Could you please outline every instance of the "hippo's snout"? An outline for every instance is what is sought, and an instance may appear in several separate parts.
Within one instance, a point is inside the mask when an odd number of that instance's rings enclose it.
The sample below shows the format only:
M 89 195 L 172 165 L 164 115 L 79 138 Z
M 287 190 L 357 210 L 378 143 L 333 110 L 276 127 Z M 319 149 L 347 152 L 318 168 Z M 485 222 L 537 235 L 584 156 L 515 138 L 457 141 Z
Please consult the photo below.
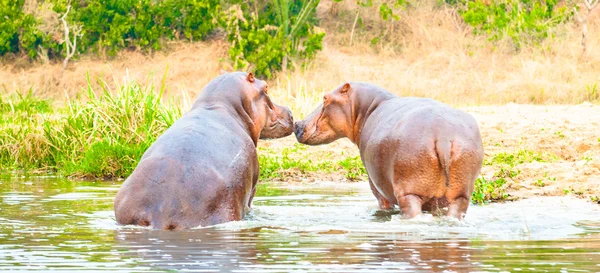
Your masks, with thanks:
M 303 122 L 299 121 L 294 123 L 294 131 L 296 138 L 299 141 L 297 142 L 301 142 L 302 137 L 304 132 L 304 128 L 305 126 Z

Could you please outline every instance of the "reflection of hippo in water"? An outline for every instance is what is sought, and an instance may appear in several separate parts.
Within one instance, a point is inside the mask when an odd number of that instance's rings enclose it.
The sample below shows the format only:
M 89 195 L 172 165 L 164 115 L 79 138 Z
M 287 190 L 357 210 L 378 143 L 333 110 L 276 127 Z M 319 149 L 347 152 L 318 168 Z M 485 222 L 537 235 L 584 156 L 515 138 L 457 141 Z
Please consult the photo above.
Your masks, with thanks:
M 461 219 L 467 210 L 474 187 L 474 182 L 480 171 L 483 158 L 483 148 L 478 126 L 473 117 L 466 113 L 430 99 L 398 97 L 383 89 L 373 85 L 364 83 L 346 83 L 325 96 L 323 104 L 304 120 L 296 123 L 296 136 L 299 142 L 311 145 L 326 144 L 343 137 L 347 137 L 359 147 L 361 158 L 367 170 L 372 191 L 379 202 L 380 208 L 389 209 L 395 204 L 399 205 L 405 217 L 413 217 L 421 213 L 422 208 L 429 210 L 448 207 L 447 215 Z
M 257 139 L 285 137 L 293 132 L 292 112 L 287 108 L 273 104 L 267 94 L 267 85 L 265 81 L 255 79 L 251 73 L 236 72 L 222 75 L 214 79 L 207 85 L 190 110 L 159 137 L 144 154 L 136 168 L 123 184 L 116 196 L 114 206 L 117 223 L 150 226 L 159 229 L 179 229 L 211 225 L 242 219 L 248 210 L 255 192 L 259 171 L 256 149 Z

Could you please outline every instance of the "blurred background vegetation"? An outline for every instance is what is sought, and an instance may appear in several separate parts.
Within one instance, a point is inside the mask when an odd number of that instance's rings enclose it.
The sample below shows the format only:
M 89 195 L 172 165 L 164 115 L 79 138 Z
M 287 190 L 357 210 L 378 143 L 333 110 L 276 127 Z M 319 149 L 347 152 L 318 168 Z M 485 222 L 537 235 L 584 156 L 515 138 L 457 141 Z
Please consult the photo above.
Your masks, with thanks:
M 163 49 L 168 41 L 177 40 L 197 41 L 225 37 L 229 44 L 229 57 L 234 69 L 252 70 L 262 77 L 271 78 L 276 71 L 302 67 L 323 48 L 323 39 L 326 34 L 319 26 L 320 22 L 315 12 L 320 0 L 276 0 L 272 1 L 250 0 L 246 1 L 236 0 L 74 0 L 0 0 L 0 57 L 28 56 L 29 60 L 59 61 L 67 57 L 67 40 L 78 38 L 74 53 L 83 54 L 95 54 L 105 58 L 114 57 L 119 50 L 137 50 L 149 53 Z M 538 43 L 554 34 L 553 28 L 557 25 L 572 19 L 575 5 L 557 0 L 503 0 L 499 1 L 477 0 L 440 0 L 438 6 L 449 6 L 456 10 L 464 22 L 472 27 L 475 35 L 484 35 L 494 42 L 509 37 L 516 51 L 524 44 Z M 399 20 L 398 11 L 413 7 L 412 1 L 402 0 L 366 1 L 358 0 L 352 27 L 351 43 L 355 28 L 364 26 L 361 9 L 377 9 L 382 22 Z M 381 31 L 372 34 L 371 43 L 376 44 L 387 38 L 395 24 L 391 23 Z M 61 24 L 60 18 L 65 14 L 66 24 Z M 335 0 L 334 2 L 351 1 L 356 0 Z M 336 13 L 333 6 L 331 12 Z

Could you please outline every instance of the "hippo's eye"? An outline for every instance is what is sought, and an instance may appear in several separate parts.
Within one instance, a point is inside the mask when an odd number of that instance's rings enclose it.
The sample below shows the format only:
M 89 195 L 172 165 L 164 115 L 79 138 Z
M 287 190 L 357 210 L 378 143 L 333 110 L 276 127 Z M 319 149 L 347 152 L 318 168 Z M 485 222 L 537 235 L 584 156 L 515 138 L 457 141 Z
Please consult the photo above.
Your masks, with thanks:
M 268 85 L 265 85 L 262 91 L 266 94 L 268 94 Z

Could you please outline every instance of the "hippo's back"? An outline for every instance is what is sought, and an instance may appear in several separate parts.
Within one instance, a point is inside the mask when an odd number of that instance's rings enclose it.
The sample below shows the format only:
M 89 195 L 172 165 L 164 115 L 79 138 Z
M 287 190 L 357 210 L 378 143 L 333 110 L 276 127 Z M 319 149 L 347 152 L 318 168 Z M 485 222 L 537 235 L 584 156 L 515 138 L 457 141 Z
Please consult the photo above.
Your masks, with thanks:
M 370 123 L 366 126 L 374 126 L 367 131 L 376 132 L 373 140 L 395 136 L 398 138 L 410 141 L 411 145 L 422 142 L 430 142 L 431 138 L 447 138 L 451 140 L 470 142 L 474 144 L 481 141 L 478 124 L 474 118 L 469 114 L 461 110 L 453 108 L 446 104 L 432 99 L 411 97 L 398 97 L 387 101 L 381 104 L 373 113 L 367 122 Z
M 188 113 L 161 135 L 144 154 L 133 173 L 126 180 L 115 198 L 115 212 L 118 223 L 125 224 L 150 225 L 162 229 L 173 229 L 188 228 L 200 225 L 209 225 L 237 219 L 242 215 L 245 204 L 239 204 L 238 199 L 247 200 L 252 187 L 252 177 L 257 175 L 258 169 L 255 149 L 252 140 L 241 129 L 231 124 L 234 120 L 225 119 L 208 111 L 200 111 L 196 113 Z

